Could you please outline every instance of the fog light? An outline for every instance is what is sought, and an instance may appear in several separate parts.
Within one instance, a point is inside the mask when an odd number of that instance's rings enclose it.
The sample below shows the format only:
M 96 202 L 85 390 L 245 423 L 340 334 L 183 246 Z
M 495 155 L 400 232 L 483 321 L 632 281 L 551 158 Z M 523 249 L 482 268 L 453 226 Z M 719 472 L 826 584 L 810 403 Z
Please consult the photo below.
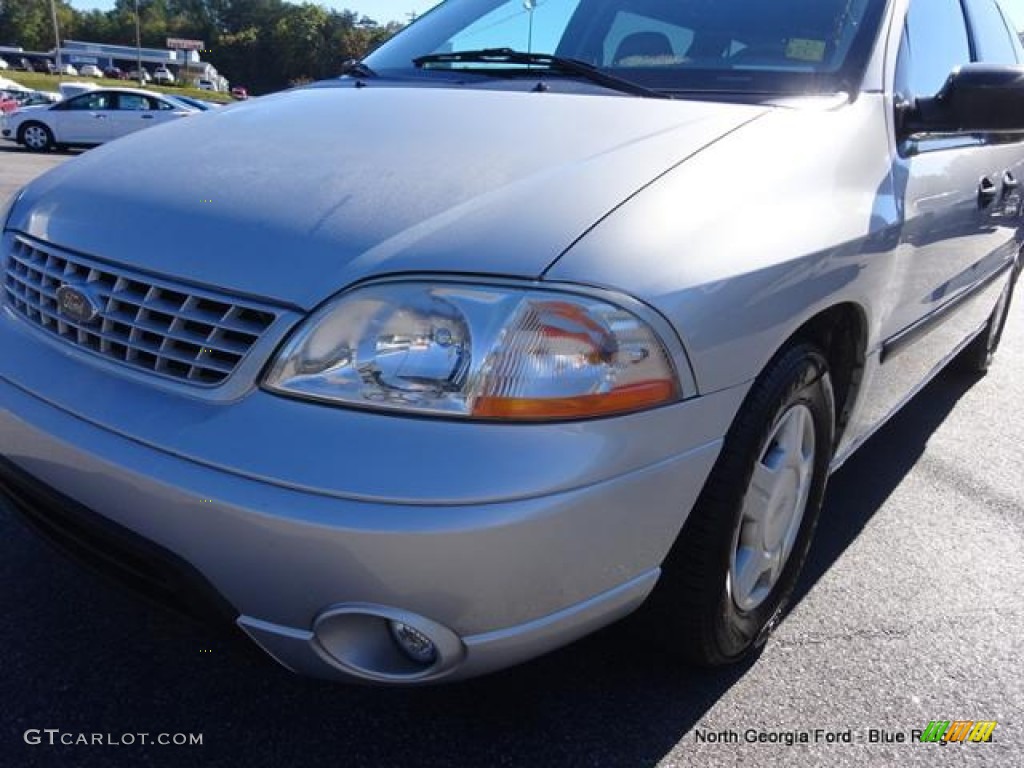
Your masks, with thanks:
M 415 662 L 425 665 L 433 664 L 437 658 L 437 650 L 435 644 L 424 634 L 418 630 L 402 622 L 392 620 L 388 622 L 391 634 L 397 644 L 406 655 Z

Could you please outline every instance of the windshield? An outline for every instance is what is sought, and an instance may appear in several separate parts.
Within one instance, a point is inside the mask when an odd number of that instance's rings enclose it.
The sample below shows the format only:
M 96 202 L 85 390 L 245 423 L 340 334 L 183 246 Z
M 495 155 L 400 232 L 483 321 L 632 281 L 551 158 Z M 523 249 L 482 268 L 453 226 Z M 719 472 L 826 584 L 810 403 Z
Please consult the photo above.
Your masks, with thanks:
M 472 59 L 435 61 L 416 67 L 412 61 L 429 55 L 502 48 L 581 61 L 636 84 L 669 93 L 690 91 L 772 93 L 855 90 L 861 78 L 886 0 L 447 0 L 367 58 L 366 63 L 381 76 L 451 77 L 521 75 L 523 67 L 501 62 Z

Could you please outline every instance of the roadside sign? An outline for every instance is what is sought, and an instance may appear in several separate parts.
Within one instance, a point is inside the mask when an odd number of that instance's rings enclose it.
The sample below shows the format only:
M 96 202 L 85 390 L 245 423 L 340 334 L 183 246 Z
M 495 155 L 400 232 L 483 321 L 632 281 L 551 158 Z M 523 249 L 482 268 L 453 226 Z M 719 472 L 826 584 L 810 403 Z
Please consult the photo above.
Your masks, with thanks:
M 200 40 L 195 40 L 179 38 L 166 38 L 166 47 L 169 49 L 194 50 L 203 50 L 205 46 L 204 42 Z

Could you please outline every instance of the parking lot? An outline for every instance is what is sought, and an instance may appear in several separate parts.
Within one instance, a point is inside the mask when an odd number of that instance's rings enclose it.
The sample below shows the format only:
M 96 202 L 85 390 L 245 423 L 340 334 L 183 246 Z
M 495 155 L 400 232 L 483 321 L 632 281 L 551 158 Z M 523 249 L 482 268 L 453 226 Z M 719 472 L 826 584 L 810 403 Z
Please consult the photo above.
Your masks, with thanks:
M 791 612 L 757 661 L 742 668 L 707 671 L 681 667 L 646 641 L 658 629 L 641 615 L 530 664 L 467 683 L 411 690 L 352 687 L 299 678 L 217 634 L 109 587 L 51 551 L 5 512 L 0 511 L 0 647 L 4 663 L 0 683 L 0 764 L 15 766 L 203 765 L 286 766 L 891 766 L 1024 766 L 1024 503 L 1024 296 L 1017 297 L 994 369 L 981 380 L 946 371 L 832 477 L 818 534 Z M 910 744 L 911 733 L 934 720 L 997 720 L 992 744 Z M 12 146 L 0 148 L 0 203 L 30 179 L 74 154 L 32 155 Z M 103 734 L 111 744 L 26 744 L 25 731 L 46 729 L 73 734 Z M 203 734 L 201 746 L 143 745 L 124 736 L 140 734 Z
M 21 147 L 9 141 L 0 141 L 0 201 L 5 201 L 23 185 L 37 176 L 77 154 L 77 151 L 70 151 L 41 154 L 28 153 Z

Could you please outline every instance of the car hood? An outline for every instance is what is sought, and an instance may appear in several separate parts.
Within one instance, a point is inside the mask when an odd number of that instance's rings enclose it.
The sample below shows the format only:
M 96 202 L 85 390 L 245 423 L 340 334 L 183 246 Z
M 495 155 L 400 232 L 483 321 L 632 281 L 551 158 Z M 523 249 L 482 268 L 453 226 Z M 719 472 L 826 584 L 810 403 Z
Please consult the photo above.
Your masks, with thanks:
M 419 87 L 340 87 L 296 90 L 143 131 L 84 154 L 33 182 L 13 214 L 10 227 L 57 245 L 92 256 L 196 283 L 310 308 L 347 285 L 373 275 L 415 272 L 451 272 L 536 278 L 594 224 L 659 175 L 766 110 L 762 107 L 648 99 L 616 95 L 535 93 Z
M 18 107 L 15 111 L 9 114 L 9 117 L 13 119 L 29 115 L 33 113 L 48 109 L 54 105 L 51 104 L 35 104 L 37 105 L 22 106 Z

